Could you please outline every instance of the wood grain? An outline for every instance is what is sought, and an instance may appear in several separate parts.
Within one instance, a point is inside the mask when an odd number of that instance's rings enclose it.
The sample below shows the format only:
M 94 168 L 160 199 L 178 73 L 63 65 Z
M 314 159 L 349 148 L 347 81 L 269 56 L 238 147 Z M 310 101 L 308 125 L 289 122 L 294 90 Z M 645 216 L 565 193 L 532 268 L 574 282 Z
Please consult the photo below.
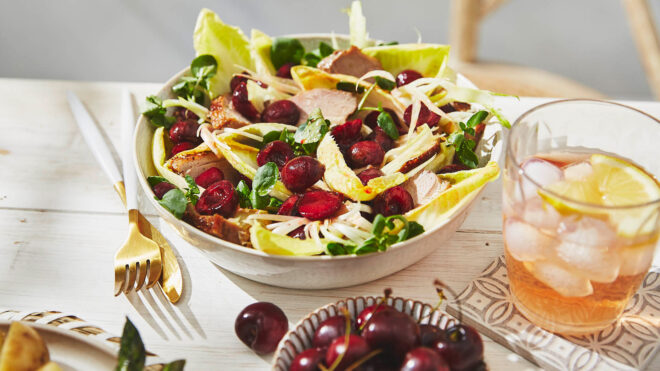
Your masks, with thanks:
M 292 324 L 317 307 L 348 296 L 380 294 L 384 288 L 391 287 L 395 294 L 434 303 L 436 296 L 430 282 L 438 277 L 459 291 L 502 252 L 500 196 L 500 182 L 490 184 L 462 227 L 450 241 L 439 244 L 436 252 L 414 266 L 375 282 L 343 289 L 310 291 L 282 289 L 253 282 L 224 271 L 210 262 L 151 214 L 150 219 L 163 233 L 175 250 L 181 264 L 185 280 L 184 295 L 178 305 L 171 305 L 161 292 L 152 290 L 115 298 L 112 294 L 112 268 L 113 254 L 125 235 L 126 221 L 119 199 L 77 132 L 65 100 L 65 89 L 72 89 L 88 106 L 115 147 L 119 142 L 119 108 L 121 87 L 128 86 L 139 99 L 159 88 L 156 84 L 93 83 L 0 79 L 0 168 L 4 170 L 0 187 L 0 306 L 20 310 L 56 310 L 77 315 L 111 333 L 120 334 L 126 314 L 138 326 L 149 349 L 168 359 L 187 358 L 188 369 L 267 370 L 271 357 L 260 358 L 240 343 L 234 335 L 233 325 L 235 317 L 244 306 L 257 300 L 271 301 L 281 306 Z M 486 359 L 491 370 L 527 369 L 534 366 L 489 339 L 485 339 Z M 498 98 L 498 105 L 509 119 L 513 119 L 531 107 L 548 100 Z M 652 114 L 660 116 L 660 103 L 632 103 Z M 660 362 L 657 357 L 651 368 L 660 369 Z

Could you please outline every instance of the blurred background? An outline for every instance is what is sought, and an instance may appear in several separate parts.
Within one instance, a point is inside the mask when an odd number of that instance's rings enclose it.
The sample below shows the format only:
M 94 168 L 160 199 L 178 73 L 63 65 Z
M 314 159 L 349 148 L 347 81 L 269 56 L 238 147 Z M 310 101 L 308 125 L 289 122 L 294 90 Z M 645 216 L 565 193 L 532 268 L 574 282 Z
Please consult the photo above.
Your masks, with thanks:
M 327 32 L 348 33 L 348 17 L 340 10 L 350 6 L 350 0 L 283 0 L 277 1 L 239 0 L 192 1 L 174 0 L 98 0 L 94 1 L 70 0 L 33 0 L 29 1 L 3 1 L 0 17 L 0 77 L 88 80 L 163 82 L 190 62 L 193 56 L 192 34 L 197 14 L 203 6 L 216 11 L 225 22 L 239 26 L 248 34 L 251 28 L 257 28 L 271 35 L 310 32 Z M 473 20 L 478 24 L 478 38 L 471 39 L 478 61 L 497 62 L 531 67 L 565 77 L 606 96 L 623 99 L 654 99 L 634 39 L 623 1 L 581 0 L 511 0 L 496 8 L 480 22 L 468 14 L 462 22 Z M 416 42 L 418 30 L 424 42 L 445 43 L 450 42 L 450 27 L 456 28 L 456 17 L 451 17 L 450 0 L 362 0 L 370 37 L 387 41 Z M 650 14 L 655 20 L 660 19 L 660 0 L 650 0 Z M 544 85 L 542 78 L 536 85 Z

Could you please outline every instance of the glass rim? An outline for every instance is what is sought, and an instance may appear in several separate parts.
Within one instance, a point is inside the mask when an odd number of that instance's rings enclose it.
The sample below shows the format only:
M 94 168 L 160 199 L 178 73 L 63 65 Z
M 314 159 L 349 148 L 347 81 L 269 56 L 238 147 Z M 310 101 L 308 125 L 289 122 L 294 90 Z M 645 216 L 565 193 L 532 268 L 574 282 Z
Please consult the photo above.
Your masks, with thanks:
M 513 153 L 511 146 L 511 137 L 521 121 L 531 114 L 546 107 L 559 104 L 576 102 L 595 103 L 602 103 L 608 105 L 612 105 L 638 113 L 656 122 L 660 126 L 660 120 L 649 114 L 636 108 L 621 103 L 598 99 L 582 98 L 572 98 L 570 99 L 563 99 L 555 100 L 538 105 L 526 111 L 517 118 L 512 125 L 506 139 L 506 156 L 512 158 L 514 166 L 522 177 L 529 181 L 544 192 L 560 200 L 568 202 L 577 205 L 587 207 L 591 209 L 614 210 L 627 210 L 652 206 L 657 203 L 660 207 L 660 198 L 642 203 L 629 205 L 613 206 L 602 205 L 581 201 L 566 197 L 557 193 L 544 188 L 537 181 L 527 174 L 519 163 Z M 649 174 L 658 185 L 660 186 L 660 182 L 653 174 Z

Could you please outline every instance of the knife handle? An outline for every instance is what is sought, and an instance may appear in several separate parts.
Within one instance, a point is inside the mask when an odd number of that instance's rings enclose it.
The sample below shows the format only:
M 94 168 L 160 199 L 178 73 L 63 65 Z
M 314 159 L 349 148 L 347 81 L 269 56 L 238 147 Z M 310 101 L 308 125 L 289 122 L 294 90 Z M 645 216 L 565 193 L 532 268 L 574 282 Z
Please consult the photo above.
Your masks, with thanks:
M 122 159 L 123 170 L 126 195 L 126 206 L 128 210 L 137 209 L 137 178 L 133 162 L 133 134 L 135 122 L 135 117 L 133 109 L 132 94 L 125 88 L 122 93 L 122 112 L 121 116 L 122 138 L 122 144 L 123 148 Z

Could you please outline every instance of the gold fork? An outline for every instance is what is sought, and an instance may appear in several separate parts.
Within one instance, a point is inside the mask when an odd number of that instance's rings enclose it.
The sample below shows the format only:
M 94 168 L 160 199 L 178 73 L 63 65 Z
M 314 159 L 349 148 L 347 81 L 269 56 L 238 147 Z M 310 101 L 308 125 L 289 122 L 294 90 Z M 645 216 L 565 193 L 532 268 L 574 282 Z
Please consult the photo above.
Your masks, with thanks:
M 157 243 L 146 237 L 140 232 L 139 225 L 140 214 L 138 210 L 137 199 L 137 178 L 132 159 L 132 149 L 131 142 L 134 126 L 134 117 L 132 111 L 132 105 L 130 93 L 124 92 L 124 99 L 122 113 L 122 143 L 124 150 L 122 157 L 126 204 L 128 210 L 129 228 L 127 239 L 116 253 L 114 265 L 115 273 L 115 295 L 119 295 L 122 291 L 127 294 L 132 290 L 140 291 L 146 280 L 146 287 L 150 288 L 157 283 L 162 271 L 161 256 L 161 250 Z

